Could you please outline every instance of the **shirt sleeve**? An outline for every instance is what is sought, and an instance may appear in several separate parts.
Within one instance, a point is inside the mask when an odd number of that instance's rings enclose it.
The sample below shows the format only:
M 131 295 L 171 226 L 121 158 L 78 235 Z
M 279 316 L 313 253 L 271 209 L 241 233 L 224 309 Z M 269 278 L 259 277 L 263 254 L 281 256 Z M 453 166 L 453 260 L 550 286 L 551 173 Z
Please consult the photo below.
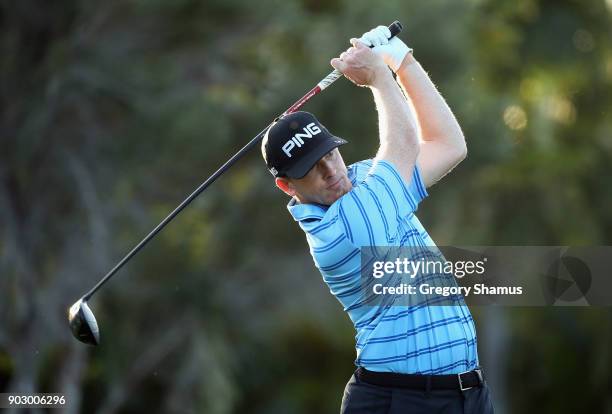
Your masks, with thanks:
M 417 210 L 419 203 L 428 196 L 418 168 L 415 164 L 410 183 L 406 183 L 392 162 L 382 160 L 376 160 L 363 180 L 356 182 L 352 190 L 340 199 L 339 212 L 339 217 L 344 225 L 344 229 L 349 239 L 358 245 L 381 245 L 398 242 L 395 238 L 401 223 L 408 216 Z

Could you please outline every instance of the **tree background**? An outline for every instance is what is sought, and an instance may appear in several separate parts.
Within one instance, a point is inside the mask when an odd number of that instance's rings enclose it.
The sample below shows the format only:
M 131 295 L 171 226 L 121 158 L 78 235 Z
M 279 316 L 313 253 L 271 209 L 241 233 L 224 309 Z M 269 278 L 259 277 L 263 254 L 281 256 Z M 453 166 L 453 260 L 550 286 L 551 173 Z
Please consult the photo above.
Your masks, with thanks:
M 455 112 L 468 141 L 469 158 L 430 192 L 417 214 L 440 245 L 610 245 L 612 232 L 612 156 L 612 0 L 434 0 L 426 2 L 343 0 L 260 1 L 232 0 L 0 1 L 0 15 L 0 392 L 62 392 L 71 404 L 63 412 L 106 413 L 159 412 L 176 413 L 337 413 L 343 388 L 354 368 L 354 332 L 349 320 L 324 285 L 309 256 L 305 238 L 285 209 L 286 197 L 276 189 L 256 149 L 224 175 L 138 255 L 91 303 L 101 326 L 101 345 L 95 349 L 74 341 L 67 326 L 66 309 L 209 174 L 330 70 L 329 60 L 347 47 L 349 38 L 398 18 L 405 25 L 403 36 Z M 479 351 L 499 412 L 612 412 L 611 374 L 612 314 L 609 308 L 479 308 L 472 308 L 479 335 Z M 377 147 L 376 114 L 370 92 L 342 80 L 306 105 L 329 129 L 353 143 L 342 149 L 347 163 L 370 157 Z

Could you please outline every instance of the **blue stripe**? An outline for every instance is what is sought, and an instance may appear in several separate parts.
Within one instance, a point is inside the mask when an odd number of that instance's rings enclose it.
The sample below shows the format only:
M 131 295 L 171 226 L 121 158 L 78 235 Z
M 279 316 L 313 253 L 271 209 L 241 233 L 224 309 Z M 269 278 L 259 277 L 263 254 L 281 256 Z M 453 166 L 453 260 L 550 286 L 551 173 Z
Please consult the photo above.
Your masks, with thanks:
M 324 281 L 325 279 L 327 284 L 327 279 L 332 279 L 333 283 L 341 283 L 350 279 L 357 275 L 360 275 L 363 270 L 364 269 L 368 268 L 374 259 L 370 259 L 367 263 L 365 263 L 363 267 L 361 267 L 350 273 L 346 275 L 342 276 L 327 275 L 323 275 Z
M 331 242 L 321 247 L 314 247 L 312 250 L 313 253 L 322 253 L 330 250 L 338 245 L 342 240 L 346 239 L 346 238 L 345 234 L 341 234 L 340 236 Z
M 406 310 L 393 315 L 388 315 L 381 318 L 379 322 L 397 320 L 413 313 L 420 309 L 424 308 L 429 304 L 433 304 L 447 300 L 454 295 L 451 295 L 447 297 L 440 296 L 430 300 L 421 302 L 418 303 Z M 365 321 L 355 324 L 355 328 L 361 328 L 365 327 L 375 320 L 380 313 Z M 381 312 L 391 307 L 380 309 Z M 372 329 L 376 328 L 374 326 Z
M 348 224 L 348 221 L 346 217 L 342 203 L 341 203 L 339 207 L 339 214 L 345 229 L 345 233 L 347 234 L 348 239 L 352 242 L 354 241 L 350 227 Z
M 369 244 L 371 246 L 375 246 L 373 233 L 371 224 L 369 220 L 366 212 L 363 206 L 363 205 L 356 195 L 352 192 L 351 191 L 351 196 L 358 208 L 365 223 L 368 234 L 369 240 Z
M 322 224 L 317 227 L 314 228 L 307 232 L 313 235 L 333 225 L 337 221 L 337 217 L 335 217 L 335 218 L 326 223 Z
M 334 270 L 340 267 L 345 264 L 350 260 L 360 253 L 360 249 L 354 249 L 354 250 L 342 259 L 332 265 L 328 266 L 320 267 L 319 269 L 323 271 L 329 271 Z
M 463 365 L 465 370 L 469 370 L 471 366 L 475 367 L 476 363 L 476 360 L 469 361 L 466 359 L 462 359 L 457 361 L 450 364 L 445 365 L 435 369 L 427 370 L 419 372 L 416 374 L 425 375 L 437 375 L 446 373 L 446 371 L 450 371 L 459 366 Z
M 364 181 L 364 187 L 370 192 L 371 196 L 374 201 L 379 212 L 381 218 L 383 222 L 383 225 L 385 229 L 385 233 L 387 238 L 387 242 L 389 243 L 393 241 L 390 237 L 389 226 L 381 204 L 380 201 L 371 188 Z
M 339 293 L 335 295 L 339 298 L 344 298 L 352 295 L 362 290 L 362 288 L 361 283 L 353 288 L 345 292 Z
M 329 278 L 330 279 L 335 283 L 341 283 L 347 281 L 360 274 L 360 269 L 357 270 L 352 272 L 346 275 L 342 276 L 325 275 L 323 279 L 327 281 Z
M 416 186 L 417 189 L 421 197 L 421 199 L 425 198 L 427 195 L 426 191 L 424 188 L 422 180 L 419 169 L 415 164 L 415 167 L 413 173 L 413 181 L 415 182 Z
M 343 310 L 348 311 L 356 309 L 361 307 L 375 300 L 380 298 L 380 296 L 378 295 L 373 294 L 369 295 L 364 299 L 349 306 Z

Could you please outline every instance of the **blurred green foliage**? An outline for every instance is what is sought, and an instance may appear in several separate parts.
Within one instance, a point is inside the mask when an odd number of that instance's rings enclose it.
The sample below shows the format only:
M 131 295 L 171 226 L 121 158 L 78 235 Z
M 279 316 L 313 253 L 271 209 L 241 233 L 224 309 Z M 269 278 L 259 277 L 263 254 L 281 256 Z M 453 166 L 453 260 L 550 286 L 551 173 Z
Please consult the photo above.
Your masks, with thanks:
M 348 38 L 399 18 L 406 28 L 402 34 L 454 110 L 468 140 L 469 158 L 430 192 L 418 215 L 438 244 L 603 245 L 611 243 L 612 63 L 612 1 L 488 0 L 372 3 L 361 0 L 246 1 L 242 0 L 20 1 L 1 1 L 0 120 L 0 390 L 67 392 L 75 412 L 336 413 L 354 358 L 352 325 L 322 282 L 309 257 L 305 238 L 285 209 L 286 197 L 275 188 L 257 150 L 238 163 L 154 240 L 91 304 L 101 325 L 102 346 L 91 350 L 71 339 L 64 310 L 217 167 L 330 70 L 329 60 L 348 46 Z M 612 316 L 609 309 L 504 309 L 502 319 L 486 319 L 486 309 L 474 309 L 480 339 L 481 362 L 506 381 L 492 390 L 501 410 L 516 412 L 612 412 L 610 381 Z M 348 163 L 369 157 L 377 147 L 376 113 L 369 92 L 342 80 L 306 105 L 331 130 L 352 142 L 342 150 Z M 503 350 L 486 347 L 500 327 L 505 337 Z

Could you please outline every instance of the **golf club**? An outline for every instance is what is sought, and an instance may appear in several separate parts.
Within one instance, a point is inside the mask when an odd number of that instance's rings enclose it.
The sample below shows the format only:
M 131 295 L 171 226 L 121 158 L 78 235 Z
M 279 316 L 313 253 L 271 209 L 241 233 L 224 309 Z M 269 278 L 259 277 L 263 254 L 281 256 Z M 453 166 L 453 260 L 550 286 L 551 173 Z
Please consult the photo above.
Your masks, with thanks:
M 91 289 L 71 306 L 68 311 L 68 318 L 70 327 L 75 338 L 82 342 L 97 346 L 100 342 L 100 333 L 96 319 L 87 302 L 97 290 L 105 283 L 137 253 L 160 231 L 177 215 L 201 193 L 245 154 L 262 140 L 267 130 L 275 122 L 273 121 L 267 126 L 249 142 L 226 162 L 194 191 L 164 219 L 118 263 Z M 283 112 L 282 116 L 298 111 L 306 102 L 326 88 L 342 76 L 341 72 L 334 70 L 324 78 L 313 88 L 301 98 Z M 392 37 L 396 36 L 402 29 L 400 22 L 396 21 L 388 26 Z

